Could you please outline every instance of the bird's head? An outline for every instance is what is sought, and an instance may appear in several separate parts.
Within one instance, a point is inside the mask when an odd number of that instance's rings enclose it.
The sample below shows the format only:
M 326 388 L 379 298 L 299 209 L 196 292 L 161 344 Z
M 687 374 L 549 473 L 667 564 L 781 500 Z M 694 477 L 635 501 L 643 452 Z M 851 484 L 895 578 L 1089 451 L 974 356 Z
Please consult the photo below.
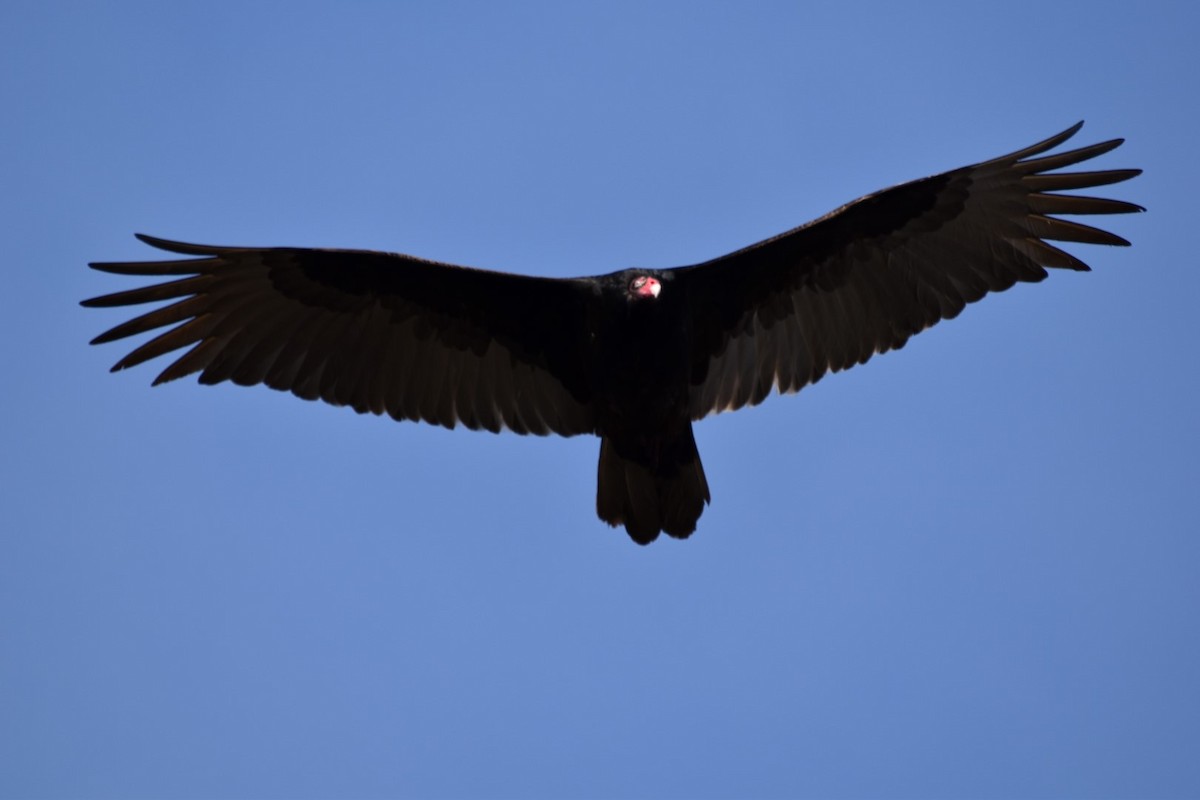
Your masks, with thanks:
M 652 300 L 657 298 L 662 288 L 662 284 L 656 278 L 645 275 L 635 275 L 631 279 L 628 285 L 628 294 L 631 299 L 638 300 Z

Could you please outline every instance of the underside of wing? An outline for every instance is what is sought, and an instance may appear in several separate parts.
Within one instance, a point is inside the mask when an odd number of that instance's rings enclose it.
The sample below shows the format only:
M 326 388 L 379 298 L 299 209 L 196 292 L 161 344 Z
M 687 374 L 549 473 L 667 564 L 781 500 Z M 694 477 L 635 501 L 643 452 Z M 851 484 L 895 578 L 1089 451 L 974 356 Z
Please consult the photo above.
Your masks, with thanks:
M 290 248 L 237 248 L 188 244 L 138 236 L 155 247 L 196 259 L 92 264 L 99 271 L 164 279 L 159 283 L 83 301 L 86 307 L 106 307 L 168 302 L 96 337 L 94 345 L 149 332 L 159 332 L 116 363 L 114 372 L 168 354 L 177 356 L 157 377 L 155 384 L 198 373 L 201 383 L 259 384 L 367 412 L 451 427 L 567 435 L 593 431 L 590 378 L 579 350 L 588 341 L 583 327 L 589 288 L 578 281 L 528 277 L 472 269 L 379 252 Z
M 1125 213 L 1144 210 L 1124 201 L 1058 193 L 1117 183 L 1140 174 L 1136 168 L 1052 173 L 1106 153 L 1122 144 L 1120 139 L 1044 156 L 1079 131 L 1081 123 L 1057 135 L 1012 154 L 868 195 L 802 227 L 715 260 L 678 271 L 689 293 L 693 345 L 691 371 L 693 419 L 761 402 L 772 390 L 795 392 L 826 374 L 866 362 L 872 355 L 901 347 L 910 337 L 941 320 L 955 317 L 967 304 L 1018 283 L 1045 279 L 1047 267 L 1087 271 L 1085 263 L 1050 242 L 1127 245 L 1125 239 L 1104 230 L 1054 216 Z

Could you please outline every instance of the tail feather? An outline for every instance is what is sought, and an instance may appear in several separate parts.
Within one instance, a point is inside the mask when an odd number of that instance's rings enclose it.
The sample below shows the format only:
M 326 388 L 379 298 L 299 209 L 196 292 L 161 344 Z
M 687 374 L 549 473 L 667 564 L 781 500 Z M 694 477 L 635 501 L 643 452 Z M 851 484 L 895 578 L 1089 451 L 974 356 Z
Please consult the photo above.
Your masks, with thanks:
M 623 524 L 632 539 L 639 544 L 647 544 L 655 540 L 662 531 L 675 538 L 687 538 L 695 529 L 696 523 L 711 497 L 701 461 L 690 428 L 686 434 L 659 450 L 657 464 L 644 463 L 649 460 L 622 455 L 610 438 L 602 438 L 598 474 L 597 511 L 599 517 L 615 527 Z

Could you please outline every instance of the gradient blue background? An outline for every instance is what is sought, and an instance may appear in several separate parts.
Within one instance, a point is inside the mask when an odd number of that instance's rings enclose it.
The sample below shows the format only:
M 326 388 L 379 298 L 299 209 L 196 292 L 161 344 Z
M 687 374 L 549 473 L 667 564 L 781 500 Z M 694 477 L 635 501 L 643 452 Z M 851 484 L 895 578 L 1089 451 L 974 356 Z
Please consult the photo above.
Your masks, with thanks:
M 0 9 L 3 419 L 0 432 L 0 795 L 7 797 L 1200 797 L 1200 517 L 1198 506 L 1196 186 L 1200 63 L 1196 4 L 1069 3 L 585 4 L 6 3 Z M 138 283 L 88 270 L 85 261 L 154 258 L 131 232 L 226 244 L 340 246 L 394 250 L 482 267 L 563 276 L 700 261 L 783 231 L 870 190 L 1012 151 L 1083 119 L 1079 144 L 1129 137 L 1097 167 L 1145 167 L 1145 176 L 1110 191 L 1151 211 L 1108 221 L 1133 249 L 1072 248 L 1095 268 L 992 297 L 893 353 L 792 396 L 697 425 L 714 499 L 693 539 L 639 548 L 594 518 L 596 440 L 520 438 L 396 424 L 262 390 L 179 382 L 151 391 L 154 366 L 107 375 L 126 347 L 85 344 L 128 312 L 80 309 L 78 300 Z

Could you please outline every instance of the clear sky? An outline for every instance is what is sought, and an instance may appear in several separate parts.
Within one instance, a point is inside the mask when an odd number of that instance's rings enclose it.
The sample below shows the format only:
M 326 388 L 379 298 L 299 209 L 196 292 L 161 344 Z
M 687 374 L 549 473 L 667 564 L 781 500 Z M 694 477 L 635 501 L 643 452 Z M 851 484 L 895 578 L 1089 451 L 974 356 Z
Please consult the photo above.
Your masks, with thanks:
M 0 6 L 0 175 L 4 252 L 0 313 L 4 408 L 0 428 L 0 788 L 4 798 L 740 797 L 1200 797 L 1200 617 L 1196 309 L 1200 278 L 1194 242 L 1200 66 L 1196 4 L 1062 3 L 426 3 L 5 3 Z M 1015 150 L 1086 118 L 1079 144 L 1127 136 L 1097 167 L 1144 167 L 1145 176 L 1107 191 L 1150 212 L 1105 220 L 1133 248 L 1072 247 L 1094 267 L 989 298 L 892 353 L 791 396 L 697 424 L 696 434 L 714 496 L 694 537 L 641 548 L 594 517 L 597 440 L 527 438 L 399 424 L 269 391 L 182 381 L 151 390 L 156 364 L 109 376 L 125 345 L 86 345 L 128 311 L 80 309 L 78 300 L 139 284 L 85 269 L 86 261 L 154 258 L 132 232 L 223 244 L 366 247 L 509 271 L 566 276 L 699 262 L 785 230 L 871 190 Z

